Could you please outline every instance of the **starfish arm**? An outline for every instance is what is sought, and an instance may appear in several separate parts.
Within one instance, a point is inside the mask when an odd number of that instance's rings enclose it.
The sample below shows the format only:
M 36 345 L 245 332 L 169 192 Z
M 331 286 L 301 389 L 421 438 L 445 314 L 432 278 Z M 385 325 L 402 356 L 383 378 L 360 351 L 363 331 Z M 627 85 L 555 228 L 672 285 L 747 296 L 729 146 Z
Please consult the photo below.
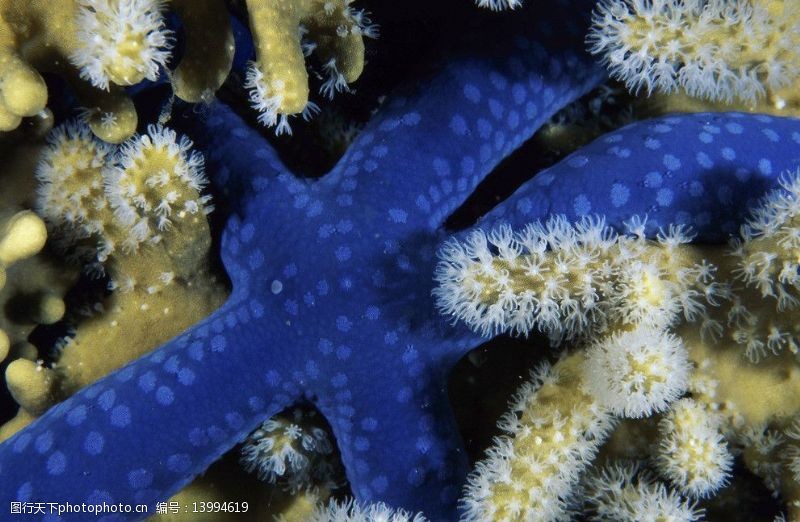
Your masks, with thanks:
M 516 229 L 552 214 L 563 214 L 571 221 L 594 215 L 604 216 L 609 224 L 618 227 L 633 216 L 647 217 L 646 231 L 649 235 L 671 224 L 690 225 L 701 239 L 709 241 L 721 240 L 736 231 L 747 211 L 764 192 L 776 186 L 780 175 L 800 166 L 800 119 L 733 113 L 673 115 L 636 123 L 602 137 L 535 176 L 498 207 L 484 217 L 478 226 L 487 231 L 505 222 Z
M 304 192 L 308 184 L 292 175 L 267 140 L 245 122 L 229 107 L 229 106 L 214 100 L 199 117 L 193 113 L 174 119 L 174 127 L 191 138 L 197 149 L 202 150 L 206 158 L 206 169 L 212 184 L 223 196 L 224 205 L 234 212 L 241 213 L 255 197 L 259 198 L 258 206 L 282 204 L 293 195 Z M 265 198 L 271 198 L 268 203 L 263 202 Z M 195 112 L 190 106 L 187 111 Z
M 460 436 L 449 403 L 446 387 L 447 371 L 451 365 L 439 365 L 430 360 L 439 348 L 429 341 L 400 343 L 395 358 L 387 358 L 360 371 L 341 375 L 333 381 L 336 388 L 325 394 L 328 399 L 317 403 L 331 424 L 345 464 L 348 478 L 354 495 L 362 502 L 381 501 L 413 511 L 422 511 L 430 520 L 455 520 L 456 501 L 460 494 L 459 489 L 467 474 L 467 463 Z M 375 378 L 381 379 L 382 386 L 375 386 Z
M 358 196 L 367 201 L 391 201 L 392 205 L 377 219 L 384 219 L 391 226 L 402 222 L 409 227 L 435 229 L 465 200 L 486 175 L 505 157 L 533 134 L 554 112 L 589 90 L 603 78 L 604 74 L 583 51 L 585 28 L 575 14 L 582 2 L 573 3 L 573 10 L 569 16 L 559 9 L 537 21 L 530 19 L 539 12 L 518 13 L 521 30 L 515 30 L 506 19 L 501 31 L 489 38 L 491 49 L 482 49 L 451 61 L 429 80 L 394 96 L 360 134 L 340 162 L 322 182 L 347 197 L 355 180 L 359 183 Z M 536 32 L 535 40 L 522 36 Z
M 271 371 L 253 371 L 254 351 L 264 342 L 252 326 L 266 311 L 256 300 L 230 300 L 213 314 L 160 348 L 93 384 L 52 409 L 0 446 L 0 490 L 3 498 L 11 500 L 88 504 L 109 503 L 147 504 L 152 512 L 154 504 L 169 497 L 240 441 L 261 422 L 290 404 L 295 397 L 288 391 L 275 387 L 274 371 L 280 370 L 282 350 L 267 355 L 271 361 Z M 133 513 L 122 518 L 138 517 Z

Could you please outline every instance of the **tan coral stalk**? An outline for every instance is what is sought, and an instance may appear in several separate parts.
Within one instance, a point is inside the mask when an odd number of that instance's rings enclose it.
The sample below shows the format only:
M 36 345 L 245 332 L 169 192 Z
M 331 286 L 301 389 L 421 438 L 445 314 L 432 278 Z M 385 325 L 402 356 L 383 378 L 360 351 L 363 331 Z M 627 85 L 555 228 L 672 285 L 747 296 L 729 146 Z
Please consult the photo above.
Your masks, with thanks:
M 587 467 L 611 427 L 612 417 L 582 390 L 583 354 L 577 353 L 565 357 L 552 367 L 544 366 L 532 375 L 532 380 L 519 390 L 511 411 L 499 424 L 506 434 L 496 438 L 485 459 L 477 464 L 475 471 L 470 475 L 462 502 L 465 509 L 464 521 L 480 521 L 553 520 L 563 518 L 569 500 L 582 471 Z

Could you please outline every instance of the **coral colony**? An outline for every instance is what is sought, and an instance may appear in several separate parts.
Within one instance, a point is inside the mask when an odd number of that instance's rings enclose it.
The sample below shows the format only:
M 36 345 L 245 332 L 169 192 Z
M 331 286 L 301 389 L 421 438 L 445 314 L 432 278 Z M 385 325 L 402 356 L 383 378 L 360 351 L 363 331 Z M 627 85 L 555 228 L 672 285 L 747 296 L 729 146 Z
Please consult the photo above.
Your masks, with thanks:
M 345 0 L 0 0 L 0 155 L 4 158 L 0 199 L 0 352 L 7 390 L 0 439 L 0 497 L 3 520 L 246 520 L 323 521 L 800 520 L 800 119 L 800 4 L 787 0 L 460 0 L 392 6 Z M 491 382 L 520 386 L 468 427 L 453 413 L 462 397 L 447 390 L 455 378 L 472 384 L 491 366 Z M 400 54 L 418 38 L 430 38 L 434 58 L 404 56 L 403 74 L 381 61 L 382 52 Z M 492 188 L 512 168 L 526 175 L 509 197 Z M 505 366 L 485 364 L 511 343 L 526 352 Z M 307 164 L 340 150 L 325 175 L 309 176 Z M 531 149 L 541 160 L 531 168 L 513 160 Z M 473 456 L 478 424 L 492 433 Z M 452 220 L 472 208 L 476 219 L 461 228 Z M 479 389 L 490 403 L 499 394 Z

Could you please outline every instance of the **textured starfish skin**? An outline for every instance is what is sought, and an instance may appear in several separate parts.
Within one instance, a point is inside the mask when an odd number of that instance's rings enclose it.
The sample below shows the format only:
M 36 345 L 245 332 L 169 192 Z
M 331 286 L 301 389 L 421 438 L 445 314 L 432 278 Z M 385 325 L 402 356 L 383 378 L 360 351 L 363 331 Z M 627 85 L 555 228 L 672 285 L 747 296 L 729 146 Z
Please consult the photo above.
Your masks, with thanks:
M 270 416 L 303 397 L 314 402 L 332 426 L 354 494 L 362 501 L 382 500 L 394 506 L 423 511 L 432 519 L 455 519 L 456 499 L 468 466 L 447 400 L 446 378 L 455 361 L 484 341 L 436 314 L 430 295 L 437 247 L 448 237 L 441 224 L 493 167 L 539 127 L 549 115 L 593 86 L 603 75 L 578 51 L 516 39 L 498 40 L 487 58 L 457 58 L 406 96 L 395 96 L 375 117 L 329 174 L 314 183 L 298 179 L 284 168 L 271 148 L 223 105 L 215 105 L 193 136 L 207 153 L 209 173 L 228 190 L 232 212 L 223 235 L 222 258 L 234 287 L 229 301 L 208 318 L 150 354 L 78 393 L 0 446 L 0 490 L 4 499 L 57 502 L 134 502 L 152 505 L 177 491 Z M 776 175 L 800 163 L 800 124 L 796 120 L 735 115 L 696 115 L 636 124 L 597 141 L 534 178 L 477 225 L 489 228 L 501 220 L 519 226 L 555 211 L 574 217 L 593 212 L 606 214 L 614 226 L 633 214 L 649 214 L 650 228 L 676 221 L 693 223 L 703 237 L 714 238 L 747 207 L 743 203 L 774 184 Z M 570 37 L 575 50 L 582 46 L 581 27 L 570 33 L 559 22 L 575 18 L 554 11 L 551 34 Z M 719 132 L 702 127 L 710 122 Z
M 800 164 L 800 119 L 737 113 L 699 113 L 682 115 L 678 114 L 636 123 L 608 134 L 567 157 L 556 165 L 539 173 L 480 221 L 479 226 L 487 230 L 503 222 L 519 227 L 552 214 L 563 214 L 572 222 L 588 215 L 604 216 L 610 225 L 621 228 L 631 216 L 647 217 L 646 232 L 651 236 L 671 224 L 690 225 L 700 241 L 722 241 L 734 234 L 750 209 L 767 191 L 776 187 L 779 176 L 797 169 Z

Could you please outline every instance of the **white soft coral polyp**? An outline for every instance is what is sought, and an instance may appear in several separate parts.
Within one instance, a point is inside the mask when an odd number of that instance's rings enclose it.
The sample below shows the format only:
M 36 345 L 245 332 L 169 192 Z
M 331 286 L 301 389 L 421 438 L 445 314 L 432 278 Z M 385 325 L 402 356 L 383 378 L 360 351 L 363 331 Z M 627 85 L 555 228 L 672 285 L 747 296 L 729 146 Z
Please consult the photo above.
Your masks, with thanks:
M 158 78 L 161 68 L 165 66 L 169 58 L 172 45 L 172 32 L 167 29 L 163 16 L 164 0 L 79 0 L 80 5 L 77 18 L 78 39 L 82 44 L 71 57 L 71 61 L 80 69 L 82 78 L 89 80 L 95 87 L 108 90 L 110 84 L 131 85 L 145 79 L 154 81 Z
M 663 411 L 687 390 L 691 368 L 687 352 L 681 340 L 674 335 L 653 327 L 641 326 L 632 331 L 615 334 L 592 344 L 587 350 L 584 368 L 584 385 L 586 392 L 596 398 L 599 403 L 617 415 L 629 418 L 642 418 Z

